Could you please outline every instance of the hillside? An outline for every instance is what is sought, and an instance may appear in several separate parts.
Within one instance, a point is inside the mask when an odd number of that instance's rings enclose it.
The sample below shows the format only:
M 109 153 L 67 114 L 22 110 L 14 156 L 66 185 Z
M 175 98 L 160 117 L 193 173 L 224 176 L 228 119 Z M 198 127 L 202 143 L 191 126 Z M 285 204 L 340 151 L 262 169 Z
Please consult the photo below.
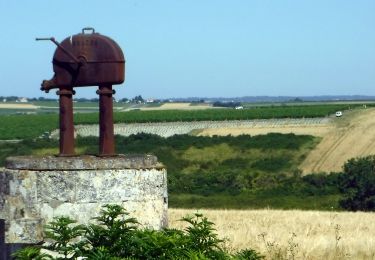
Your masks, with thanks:
M 206 129 L 200 132 L 199 135 L 209 136 L 218 135 L 226 135 L 230 134 L 235 136 L 243 134 L 255 135 L 271 133 L 289 133 L 318 136 L 322 138 L 320 142 L 315 149 L 310 152 L 307 157 L 300 166 L 304 174 L 315 172 L 324 172 L 341 171 L 343 164 L 348 160 L 352 158 L 375 154 L 375 108 L 361 109 L 363 108 L 349 111 L 345 111 L 343 117 L 325 121 L 319 124 L 312 124 L 290 125 L 286 124 L 280 125 L 266 125 L 258 127 L 238 128 L 226 128 Z
M 375 154 L 375 108 L 368 109 L 354 110 L 346 113 L 343 118 L 335 119 L 334 127 L 329 130 L 323 137 L 321 141 L 314 150 L 311 151 L 301 166 L 303 173 L 340 171 L 344 162 L 351 158 Z

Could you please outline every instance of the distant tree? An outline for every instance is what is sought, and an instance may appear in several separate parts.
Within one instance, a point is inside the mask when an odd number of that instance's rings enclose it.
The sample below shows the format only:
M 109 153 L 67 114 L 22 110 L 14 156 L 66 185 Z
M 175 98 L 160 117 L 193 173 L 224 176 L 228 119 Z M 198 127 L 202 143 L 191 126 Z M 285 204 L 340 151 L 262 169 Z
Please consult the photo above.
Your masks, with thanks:
M 118 100 L 120 101 L 118 102 L 122 102 L 125 103 L 129 101 L 129 99 L 127 98 L 123 98 Z
M 217 101 L 213 103 L 213 106 L 216 107 L 229 107 L 234 108 L 238 106 L 241 106 L 241 103 L 239 102 L 223 102 Z
M 7 101 L 13 101 L 11 102 L 18 100 L 18 97 L 16 96 L 10 96 L 6 97 Z
M 289 101 L 294 102 L 303 102 L 303 99 L 302 99 L 298 97 L 295 98 Z
M 345 209 L 353 211 L 374 211 L 375 209 L 375 156 L 369 156 L 367 157 L 352 159 L 345 163 L 344 167 L 344 171 L 340 177 L 340 191 L 344 194 L 344 198 L 340 202 L 340 206 Z
M 39 96 L 38 101 L 56 101 L 58 100 L 54 98 L 50 98 L 40 97 Z
M 91 101 L 89 99 L 85 98 L 80 98 L 76 99 L 76 101 L 81 102 L 86 102 Z
M 139 96 L 135 96 L 132 101 L 135 103 L 144 103 L 145 102 L 141 95 L 137 95 Z

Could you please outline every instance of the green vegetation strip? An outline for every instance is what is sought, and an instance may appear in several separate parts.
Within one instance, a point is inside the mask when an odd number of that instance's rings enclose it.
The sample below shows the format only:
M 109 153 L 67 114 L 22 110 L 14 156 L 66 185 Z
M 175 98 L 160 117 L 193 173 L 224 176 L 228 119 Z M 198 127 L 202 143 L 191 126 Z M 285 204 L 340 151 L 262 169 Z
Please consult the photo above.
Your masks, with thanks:
M 206 121 L 241 120 L 263 119 L 282 118 L 324 117 L 334 113 L 336 111 L 350 109 L 357 106 L 351 104 L 325 105 L 295 106 L 256 107 L 249 109 L 238 110 L 232 109 L 217 109 L 195 110 L 166 110 L 144 111 L 114 112 L 114 123 L 120 123 L 163 122 L 186 121 Z M 58 128 L 58 114 L 39 114 L 37 115 L 0 115 L 0 140 L 13 139 L 24 139 L 37 137 L 48 131 Z M 98 113 L 78 113 L 74 115 L 75 124 L 98 124 Z
M 310 150 L 314 148 L 319 140 L 311 136 L 299 136 L 292 134 L 271 134 L 256 136 L 248 136 L 200 137 L 185 135 L 178 135 L 167 138 L 146 134 L 139 134 L 128 137 L 116 136 L 116 145 L 118 153 L 140 154 L 149 153 L 155 154 L 168 169 L 168 188 L 171 207 L 243 208 L 262 208 L 267 207 L 278 208 L 319 209 L 324 210 L 340 208 L 338 202 L 341 197 L 339 190 L 337 174 L 324 175 L 314 174 L 306 176 L 301 176 L 298 166 Z M 58 150 L 58 142 L 54 140 L 41 140 L 34 141 L 30 140 L 21 142 L 17 144 L 0 144 L 0 166 L 4 164 L 5 157 L 13 155 L 31 155 L 56 154 Z M 77 152 L 84 154 L 96 154 L 98 150 L 98 138 L 77 138 Z

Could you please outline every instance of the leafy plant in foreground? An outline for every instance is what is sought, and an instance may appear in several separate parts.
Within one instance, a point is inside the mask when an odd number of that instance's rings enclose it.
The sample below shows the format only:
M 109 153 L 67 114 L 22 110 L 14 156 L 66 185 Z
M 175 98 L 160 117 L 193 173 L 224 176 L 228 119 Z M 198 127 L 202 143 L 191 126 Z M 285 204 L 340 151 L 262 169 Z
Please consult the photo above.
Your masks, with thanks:
M 105 205 L 101 211 L 99 216 L 93 219 L 97 221 L 87 226 L 77 225 L 74 220 L 66 217 L 59 217 L 54 219 L 51 223 L 46 226 L 46 237 L 51 241 L 41 247 L 59 255 L 57 257 L 53 257 L 47 253 L 41 254 L 40 248 L 36 247 L 23 249 L 15 253 L 14 257 L 21 260 L 32 259 L 44 260 L 45 259 L 77 259 L 77 257 L 83 257 L 96 260 L 105 259 L 115 260 L 120 259 L 253 259 L 255 260 L 264 258 L 253 250 L 249 249 L 243 250 L 235 254 L 231 254 L 226 251 L 222 245 L 223 240 L 219 239 L 214 228 L 214 224 L 201 214 L 197 214 L 183 218 L 189 225 L 185 230 L 165 229 L 159 231 L 147 229 L 142 230 L 138 228 L 138 223 L 135 218 L 130 218 L 123 208 L 117 205 Z
M 51 256 L 45 253 L 41 253 L 41 248 L 39 247 L 27 247 L 14 253 L 13 256 L 14 257 L 19 260 L 42 260 L 53 259 Z
M 77 225 L 71 226 L 76 222 L 68 217 L 57 217 L 51 222 L 46 226 L 45 236 L 50 242 L 43 247 L 64 256 L 58 259 L 75 259 L 76 257 L 81 255 L 81 251 L 85 244 L 85 241 L 78 239 L 83 235 L 85 231 L 85 227 L 82 225 Z

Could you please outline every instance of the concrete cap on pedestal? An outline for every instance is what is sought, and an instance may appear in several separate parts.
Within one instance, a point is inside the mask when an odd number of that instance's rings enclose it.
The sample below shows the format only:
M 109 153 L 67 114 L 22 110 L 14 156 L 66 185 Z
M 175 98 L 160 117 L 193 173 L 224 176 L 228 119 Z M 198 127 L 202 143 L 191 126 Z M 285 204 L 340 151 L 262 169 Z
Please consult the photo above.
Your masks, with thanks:
M 155 168 L 159 169 L 164 168 L 164 165 L 158 162 L 157 157 L 153 155 L 120 155 L 108 157 L 100 157 L 89 155 L 82 155 L 80 156 L 67 157 L 49 156 L 25 156 L 9 157 L 6 159 L 5 168 L 10 169 L 40 170 L 54 171 L 57 170 L 94 170 L 107 169 L 105 170 L 114 169 L 150 169 Z

